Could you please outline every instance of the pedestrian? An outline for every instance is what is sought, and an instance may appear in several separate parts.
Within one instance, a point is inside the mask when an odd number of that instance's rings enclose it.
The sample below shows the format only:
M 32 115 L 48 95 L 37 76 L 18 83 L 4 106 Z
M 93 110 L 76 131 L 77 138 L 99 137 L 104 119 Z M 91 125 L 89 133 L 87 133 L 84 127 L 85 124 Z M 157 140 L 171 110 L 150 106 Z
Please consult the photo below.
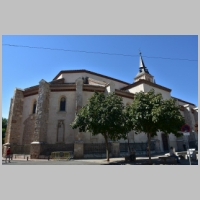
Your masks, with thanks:
M 9 160 L 8 161 L 10 162 L 10 156 L 11 152 L 10 151 L 10 147 L 8 147 L 6 153 L 6 161 L 5 161 L 6 163 L 8 158 Z
M 170 153 L 169 151 L 171 157 L 175 157 L 177 159 L 177 163 L 180 163 L 179 158 L 176 154 L 175 150 L 172 146 L 170 149 Z

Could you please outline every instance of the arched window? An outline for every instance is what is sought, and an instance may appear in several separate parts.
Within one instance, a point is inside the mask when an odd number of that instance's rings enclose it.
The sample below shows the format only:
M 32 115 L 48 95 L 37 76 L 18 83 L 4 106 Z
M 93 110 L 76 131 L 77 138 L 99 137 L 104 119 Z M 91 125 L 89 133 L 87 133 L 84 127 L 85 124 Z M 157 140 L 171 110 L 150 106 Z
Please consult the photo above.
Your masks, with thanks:
M 37 102 L 35 100 L 33 106 L 32 114 L 35 114 L 36 112 L 36 106 Z
M 66 98 L 64 97 L 62 97 L 60 101 L 60 111 L 66 111 Z

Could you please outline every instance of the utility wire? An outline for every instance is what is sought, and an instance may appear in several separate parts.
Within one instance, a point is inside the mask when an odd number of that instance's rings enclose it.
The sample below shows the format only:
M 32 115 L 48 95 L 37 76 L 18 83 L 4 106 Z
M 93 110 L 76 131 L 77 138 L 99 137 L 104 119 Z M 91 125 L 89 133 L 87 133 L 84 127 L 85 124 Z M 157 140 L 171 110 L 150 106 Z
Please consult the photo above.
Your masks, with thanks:
M 54 48 L 41 47 L 25 46 L 21 45 L 7 44 L 1 44 L 5 46 L 16 47 L 28 48 L 37 49 L 50 50 L 59 51 L 65 51 L 69 52 L 84 53 L 99 54 L 119 56 L 137 57 L 138 57 L 138 55 L 134 55 L 122 54 L 113 53 L 99 52 L 91 52 L 89 51 L 75 50 L 60 49 Z M 160 57 L 156 57 L 144 56 L 144 55 L 141 57 L 152 58 L 164 59 L 175 60 L 181 60 L 194 61 L 198 61 L 196 60 L 187 59 L 175 58 L 168 58 Z

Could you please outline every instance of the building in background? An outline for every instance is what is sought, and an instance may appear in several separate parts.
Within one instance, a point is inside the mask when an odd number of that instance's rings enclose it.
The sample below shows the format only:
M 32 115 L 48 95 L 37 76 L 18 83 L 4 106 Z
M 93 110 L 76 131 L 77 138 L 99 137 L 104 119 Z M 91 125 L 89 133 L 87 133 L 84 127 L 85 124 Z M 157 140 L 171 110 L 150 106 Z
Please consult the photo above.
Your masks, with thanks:
M 84 155 L 100 151 L 106 151 L 100 144 L 104 144 L 104 139 L 102 135 L 94 136 L 89 133 L 79 133 L 78 130 L 74 130 L 70 127 L 70 123 L 74 120 L 75 115 L 83 105 L 85 105 L 94 92 L 110 93 L 115 92 L 115 94 L 121 96 L 125 105 L 132 103 L 134 97 L 134 93 L 142 91 L 147 92 L 153 88 L 156 93 L 161 93 L 164 99 L 171 98 L 171 89 L 162 86 L 155 83 L 154 77 L 148 70 L 143 61 L 140 53 L 140 60 L 139 71 L 131 84 L 111 77 L 85 70 L 70 70 L 60 71 L 50 83 L 42 79 L 38 85 L 23 89 L 16 88 L 12 99 L 11 99 L 8 123 L 6 134 L 5 145 L 10 145 L 13 154 L 30 154 L 32 158 L 37 158 L 44 157 L 53 151 L 70 151 L 74 152 L 75 157 L 80 158 L 84 157 Z M 180 107 L 180 111 L 186 122 L 192 129 L 189 138 L 189 144 L 193 147 L 197 141 L 197 131 L 193 128 L 198 120 L 198 108 L 193 104 L 172 96 Z M 169 147 L 173 146 L 178 150 L 183 150 L 183 144 L 186 142 L 184 136 L 177 139 L 173 133 L 166 137 L 162 132 L 159 132 L 156 137 L 152 138 L 153 151 L 160 152 L 169 151 Z M 145 150 L 147 141 L 147 135 L 143 133 L 136 135 L 133 131 L 129 133 L 129 141 L 138 151 Z M 120 140 L 118 144 L 115 142 L 110 142 L 110 146 L 111 152 L 117 156 L 122 152 L 127 150 L 127 140 Z

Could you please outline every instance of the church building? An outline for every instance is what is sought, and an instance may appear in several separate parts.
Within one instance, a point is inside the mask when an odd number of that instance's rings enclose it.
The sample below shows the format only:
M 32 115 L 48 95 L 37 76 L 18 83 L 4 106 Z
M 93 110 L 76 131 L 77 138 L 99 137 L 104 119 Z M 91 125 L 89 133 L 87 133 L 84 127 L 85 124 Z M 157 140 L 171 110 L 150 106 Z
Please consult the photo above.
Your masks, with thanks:
M 141 91 L 146 92 L 153 88 L 156 93 L 161 93 L 164 99 L 175 98 L 177 104 L 180 108 L 180 111 L 186 122 L 191 128 L 189 139 L 190 143 L 197 141 L 197 132 L 195 132 L 195 125 L 198 121 L 198 108 L 192 103 L 171 96 L 171 89 L 157 84 L 145 65 L 141 54 L 140 53 L 139 69 L 138 73 L 135 77 L 133 83 L 128 83 L 124 81 L 86 70 L 64 70 L 59 72 L 50 83 L 42 79 L 38 85 L 23 89 L 15 89 L 13 98 L 11 99 L 7 129 L 6 131 L 5 146 L 11 146 L 12 154 L 28 154 L 32 158 L 39 158 L 44 157 L 53 151 L 69 151 L 73 152 L 75 158 L 82 158 L 87 156 L 85 155 L 91 153 L 101 144 L 105 144 L 104 138 L 101 134 L 94 136 L 90 133 L 81 133 L 77 130 L 73 130 L 70 125 L 73 121 L 80 108 L 86 104 L 88 99 L 92 96 L 95 91 L 105 93 L 110 93 L 114 92 L 117 95 L 122 97 L 125 105 L 131 104 L 134 98 L 134 94 Z M 174 146 L 176 150 L 183 150 L 184 137 L 178 138 L 172 133 L 166 136 L 160 131 L 156 137 L 152 138 L 153 147 L 152 151 L 158 152 L 163 152 L 168 151 L 170 146 Z M 121 152 L 126 151 L 127 140 L 122 140 L 115 142 L 110 140 L 110 146 L 111 156 L 119 156 Z M 136 135 L 133 131 L 128 134 L 130 144 L 134 145 L 147 143 L 147 135 L 143 133 Z

